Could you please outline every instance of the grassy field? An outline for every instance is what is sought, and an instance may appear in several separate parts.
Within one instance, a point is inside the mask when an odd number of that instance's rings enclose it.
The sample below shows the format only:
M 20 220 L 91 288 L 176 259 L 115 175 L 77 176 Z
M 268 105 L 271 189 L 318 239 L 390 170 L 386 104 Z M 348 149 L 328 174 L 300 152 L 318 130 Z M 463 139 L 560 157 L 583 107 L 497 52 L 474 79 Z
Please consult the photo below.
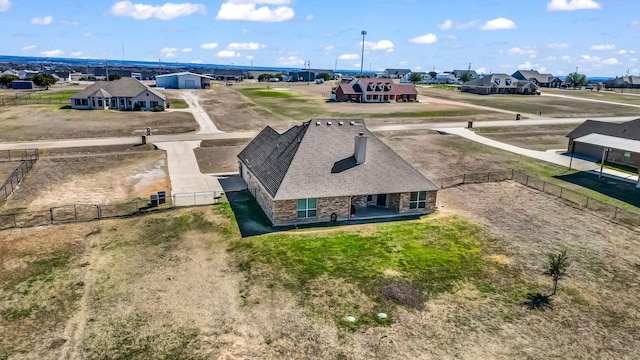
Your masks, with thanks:
M 520 186 L 503 183 L 454 188 L 440 192 L 441 213 L 412 221 L 302 229 L 241 239 L 229 204 L 222 203 L 213 208 L 185 209 L 135 218 L 3 232 L 0 241 L 0 332 L 0 358 L 79 359 L 181 359 L 230 358 L 399 359 L 414 358 L 416 354 L 432 358 L 632 358 L 640 344 L 635 335 L 640 329 L 640 314 L 634 305 L 639 278 L 633 264 L 640 262 L 636 252 L 624 250 L 640 246 L 635 232 L 611 223 L 595 221 L 592 216 Z M 561 280 L 550 311 L 530 311 L 523 304 L 528 292 L 550 293 L 552 281 L 543 275 L 546 254 L 567 248 L 572 259 L 567 278 Z M 485 211 L 492 198 L 496 211 Z M 389 316 L 384 320 L 377 316 L 381 311 Z M 353 323 L 346 320 L 347 315 L 356 317 Z
M 167 102 L 170 104 L 170 108 L 173 109 L 185 109 L 189 107 L 187 103 L 184 99 L 178 98 L 167 98 Z
M 626 116 L 638 115 L 638 108 L 622 106 L 611 104 L 583 101 L 575 99 L 555 97 L 537 96 L 507 95 L 480 95 L 450 91 L 436 88 L 424 87 L 417 87 L 418 91 L 422 95 L 449 100 L 508 110 L 524 114 L 537 114 L 541 112 L 543 116 L 556 117 L 582 117 L 586 116 L 595 117 Z

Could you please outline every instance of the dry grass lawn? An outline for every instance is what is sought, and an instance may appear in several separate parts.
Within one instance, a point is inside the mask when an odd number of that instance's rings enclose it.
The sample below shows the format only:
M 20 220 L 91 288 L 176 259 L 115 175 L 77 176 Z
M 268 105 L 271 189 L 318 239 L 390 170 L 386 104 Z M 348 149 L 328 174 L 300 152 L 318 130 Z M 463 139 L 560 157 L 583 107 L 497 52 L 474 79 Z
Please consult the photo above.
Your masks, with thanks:
M 250 141 L 250 139 L 235 139 L 233 140 L 206 140 L 201 142 L 201 146 L 194 151 L 201 173 L 221 173 L 238 172 L 237 156 Z
M 359 304 L 359 311 L 376 310 L 368 293 L 337 275 L 313 280 L 303 294 L 291 291 L 277 264 L 266 267 L 255 262 L 250 268 L 241 263 L 243 252 L 226 250 L 241 241 L 234 225 L 226 216 L 228 209 L 179 210 L 137 218 L 1 232 L 0 249 L 0 358 L 77 359 L 123 358 L 130 359 L 172 358 L 217 359 L 393 359 L 424 358 L 459 359 L 480 358 L 503 359 L 607 358 L 632 359 L 638 356 L 640 317 L 636 304 L 639 281 L 639 233 L 599 219 L 521 186 L 510 182 L 453 188 L 440 192 L 441 213 L 422 221 L 435 224 L 454 216 L 463 216 L 483 226 L 479 241 L 483 265 L 494 272 L 485 273 L 483 282 L 460 281 L 449 291 L 428 296 L 422 310 L 397 305 L 388 307 L 389 322 L 348 325 L 333 313 L 335 301 Z M 546 253 L 566 248 L 572 260 L 568 278 L 561 280 L 552 311 L 530 311 L 523 306 L 525 291 L 550 291 L 551 281 L 542 275 Z M 371 236 L 391 225 L 371 224 L 318 230 L 322 237 L 343 232 Z M 284 242 L 308 235 L 308 231 L 277 235 Z M 379 275 L 396 279 L 404 272 L 391 268 Z
M 568 141 L 566 135 L 576 128 L 576 125 L 547 125 L 543 126 L 531 126 L 509 127 L 481 128 L 474 128 L 473 130 L 480 135 L 497 141 L 533 150 L 544 151 L 551 149 L 566 149 Z
M 0 141 L 7 142 L 55 139 L 130 136 L 143 134 L 147 126 L 151 127 L 154 134 L 162 134 L 183 133 L 197 130 L 198 126 L 192 114 L 184 112 L 145 112 L 98 110 L 84 110 L 60 109 L 60 105 L 24 105 L 22 106 L 6 106 L 1 108 L 0 115 Z

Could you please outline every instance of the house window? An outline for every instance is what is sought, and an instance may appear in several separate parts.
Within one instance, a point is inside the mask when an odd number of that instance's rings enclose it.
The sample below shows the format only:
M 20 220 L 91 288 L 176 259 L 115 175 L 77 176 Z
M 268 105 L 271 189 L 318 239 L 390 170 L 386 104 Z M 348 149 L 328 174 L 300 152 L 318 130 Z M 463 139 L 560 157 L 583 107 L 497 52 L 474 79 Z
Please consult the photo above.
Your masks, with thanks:
M 297 204 L 297 218 L 307 218 L 316 217 L 316 205 L 317 199 L 313 198 L 307 199 L 298 199 Z
M 155 107 L 159 106 L 159 105 L 158 101 L 151 101 L 150 103 L 151 107 Z
M 500 85 L 501 81 L 500 79 L 495 79 L 494 81 L 496 85 Z
M 623 156 L 624 162 L 629 163 L 630 161 L 631 156 L 631 152 L 627 151 L 625 151 Z
M 146 108 L 146 101 L 139 101 L 138 103 L 140 108 Z
M 409 208 L 412 209 L 422 209 L 426 208 L 426 191 L 421 191 L 419 192 L 412 192 L 410 193 L 410 197 Z
M 512 81 L 511 79 L 506 79 L 505 82 L 506 85 L 509 86 L 511 85 Z

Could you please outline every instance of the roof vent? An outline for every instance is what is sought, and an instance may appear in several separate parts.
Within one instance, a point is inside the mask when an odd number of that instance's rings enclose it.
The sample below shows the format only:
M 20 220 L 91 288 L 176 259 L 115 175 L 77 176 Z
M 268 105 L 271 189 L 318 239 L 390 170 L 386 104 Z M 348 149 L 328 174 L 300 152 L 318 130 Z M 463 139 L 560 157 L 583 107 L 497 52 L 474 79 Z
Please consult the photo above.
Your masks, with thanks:
M 332 124 L 331 120 L 330 122 L 329 120 L 327 123 L 327 126 L 331 126 Z
M 353 126 L 356 124 L 355 121 L 350 121 L 350 125 Z
M 337 124 L 340 126 L 343 126 L 344 124 L 345 123 L 341 121 Z
M 321 124 L 321 122 L 317 121 L 316 124 L 316 126 L 320 126 Z

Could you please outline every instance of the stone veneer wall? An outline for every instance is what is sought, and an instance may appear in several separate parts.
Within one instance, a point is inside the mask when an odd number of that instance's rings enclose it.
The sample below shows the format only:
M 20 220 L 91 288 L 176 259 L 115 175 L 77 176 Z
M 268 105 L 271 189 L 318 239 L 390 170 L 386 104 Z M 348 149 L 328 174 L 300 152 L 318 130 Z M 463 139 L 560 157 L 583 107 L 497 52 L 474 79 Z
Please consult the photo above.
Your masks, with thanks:
M 366 208 L 367 206 L 367 195 L 359 195 L 355 196 L 352 196 L 351 198 L 351 202 L 354 206 L 356 209 L 361 208 Z
M 248 184 L 248 189 L 254 197 L 272 223 L 275 224 L 274 219 L 274 202 L 263 187 L 258 183 L 253 175 L 249 171 L 247 186 Z
M 297 200 L 282 200 L 274 201 L 274 224 L 278 225 L 297 224 L 319 222 L 328 222 L 331 218 L 331 214 L 335 212 L 338 220 L 346 220 L 349 218 L 351 199 L 348 195 L 344 197 L 317 198 L 316 211 L 317 216 L 313 218 L 303 218 L 299 219 L 297 216 Z

